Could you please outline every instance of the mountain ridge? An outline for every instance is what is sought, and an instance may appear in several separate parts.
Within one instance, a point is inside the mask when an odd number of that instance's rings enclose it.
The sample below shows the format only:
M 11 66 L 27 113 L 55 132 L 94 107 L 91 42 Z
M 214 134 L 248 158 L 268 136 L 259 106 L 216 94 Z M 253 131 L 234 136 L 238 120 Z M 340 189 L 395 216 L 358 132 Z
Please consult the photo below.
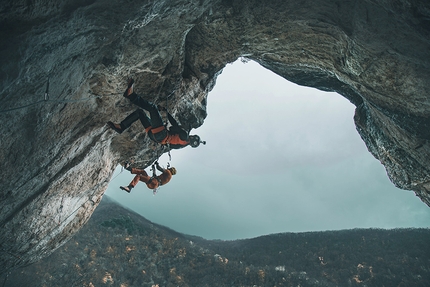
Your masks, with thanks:
M 427 243 L 430 239 L 430 229 L 395 229 L 391 230 L 371 229 L 358 229 L 321 232 L 281 233 L 261 236 L 251 239 L 229 240 L 207 240 L 201 237 L 185 235 L 166 227 L 155 224 L 111 199 L 105 196 L 87 224 L 68 242 L 48 257 L 27 267 L 21 268 L 2 275 L 0 282 L 4 282 L 3 287 L 32 286 L 120 286 L 124 287 L 141 286 L 288 286 L 294 285 L 306 286 L 427 286 L 430 281 L 430 248 Z

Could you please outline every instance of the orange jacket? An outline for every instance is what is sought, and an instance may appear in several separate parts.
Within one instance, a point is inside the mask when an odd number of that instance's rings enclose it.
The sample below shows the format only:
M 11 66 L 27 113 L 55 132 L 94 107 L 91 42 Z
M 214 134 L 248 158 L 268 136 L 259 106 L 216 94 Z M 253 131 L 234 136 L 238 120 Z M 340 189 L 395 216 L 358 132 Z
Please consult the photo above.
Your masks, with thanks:
M 167 183 L 171 180 L 172 176 L 170 170 L 166 169 L 164 169 L 162 174 L 159 175 L 155 177 L 161 185 L 163 185 Z

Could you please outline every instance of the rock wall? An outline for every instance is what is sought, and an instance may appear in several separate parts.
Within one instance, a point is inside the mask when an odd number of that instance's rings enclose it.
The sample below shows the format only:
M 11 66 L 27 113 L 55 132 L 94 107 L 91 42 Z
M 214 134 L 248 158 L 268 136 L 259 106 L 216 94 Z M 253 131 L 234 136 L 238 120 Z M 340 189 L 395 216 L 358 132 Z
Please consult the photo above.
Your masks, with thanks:
M 430 4 L 424 1 L 400 0 L 391 1 L 379 0 L 352 1 L 318 0 L 309 1 L 181 0 L 148 1 L 68 0 L 7 1 L 0 2 L 0 119 L 2 123 L 0 159 L 1 174 L 0 206 L 0 271 L 28 264 L 46 256 L 70 238 L 89 218 L 100 201 L 116 165 L 126 159 L 134 158 L 139 164 L 148 165 L 164 150 L 150 142 L 137 124 L 121 135 L 109 130 L 105 124 L 109 120 L 118 121 L 135 109 L 122 95 L 128 76 L 136 80 L 135 90 L 149 100 L 168 106 L 169 110 L 185 127 L 196 128 L 203 124 L 206 113 L 206 99 L 224 65 L 240 57 L 253 60 L 292 82 L 325 90 L 338 92 L 357 106 L 354 118 L 358 131 L 372 154 L 381 161 L 394 184 L 400 188 L 413 190 L 426 204 L 430 206 L 430 118 L 430 99 L 426 92 L 430 82 Z

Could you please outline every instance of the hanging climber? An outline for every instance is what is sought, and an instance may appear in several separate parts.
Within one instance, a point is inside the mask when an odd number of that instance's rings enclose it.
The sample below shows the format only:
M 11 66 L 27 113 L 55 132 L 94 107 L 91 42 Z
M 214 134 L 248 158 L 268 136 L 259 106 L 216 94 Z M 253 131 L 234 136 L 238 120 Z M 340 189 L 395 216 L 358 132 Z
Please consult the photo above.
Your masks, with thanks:
M 167 111 L 167 118 L 171 125 L 168 129 L 164 124 L 158 109 L 154 104 L 146 100 L 134 93 L 133 88 L 134 80 L 132 79 L 128 82 L 128 86 L 123 96 L 130 100 L 134 104 L 142 108 L 138 109 L 129 115 L 119 124 L 108 121 L 108 126 L 117 132 L 121 133 L 132 125 L 135 121 L 140 120 L 146 132 L 150 138 L 152 140 L 163 145 L 167 145 L 170 149 L 179 149 L 189 145 L 194 148 L 199 146 L 201 142 L 206 145 L 206 141 L 201 141 L 199 135 L 189 135 L 189 131 L 187 131 L 177 123 L 177 122 Z M 149 119 L 146 114 L 142 109 L 149 111 L 150 117 Z
M 120 186 L 120 189 L 124 190 L 129 193 L 130 193 L 132 189 L 136 186 L 139 181 L 146 183 L 147 187 L 153 190 L 155 195 L 157 188 L 168 183 L 171 180 L 172 176 L 176 174 L 176 169 L 173 167 L 168 167 L 165 169 L 159 165 L 157 160 L 152 167 L 152 176 L 149 176 L 144 169 L 132 168 L 129 163 L 125 163 L 124 166 L 125 169 L 136 175 L 133 179 L 128 186 Z M 156 169 L 163 173 L 159 175 L 156 174 Z

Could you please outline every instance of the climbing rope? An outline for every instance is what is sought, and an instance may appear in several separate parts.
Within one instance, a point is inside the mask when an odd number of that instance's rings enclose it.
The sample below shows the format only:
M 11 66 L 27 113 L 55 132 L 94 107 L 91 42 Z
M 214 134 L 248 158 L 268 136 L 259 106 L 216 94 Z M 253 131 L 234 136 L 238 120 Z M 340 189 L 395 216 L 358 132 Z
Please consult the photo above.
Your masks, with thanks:
M 45 91 L 44 98 L 45 101 L 48 100 L 49 96 L 49 84 L 50 82 L 48 77 L 46 89 Z
M 126 168 L 125 166 L 128 166 L 126 167 L 130 166 L 130 164 L 134 163 L 134 161 L 132 158 L 131 160 L 127 161 L 124 162 L 124 165 L 121 165 L 121 170 L 118 174 L 114 176 L 109 180 L 109 184 L 123 172 Z
M 52 228 L 52 232 L 47 234 L 41 239 L 40 238 L 40 242 L 43 242 L 46 238 L 51 237 L 51 239 L 53 238 L 52 235 L 53 231 L 64 223 L 73 215 L 80 209 L 82 208 L 90 201 L 94 202 L 92 199 L 92 198 L 97 191 L 98 188 L 101 183 L 99 184 L 97 184 L 94 189 L 95 191 L 91 196 L 80 205 L 72 212 L 66 217 L 64 219 L 57 223 L 57 226 Z M 79 198 L 80 199 L 86 197 L 85 195 Z M 55 234 L 54 236 L 56 236 Z
M 112 181 L 122 173 L 124 169 L 124 166 L 122 166 L 121 169 L 121 171 L 108 182 L 111 182 Z
M 12 256 L 18 259 L 21 259 L 21 257 L 11 252 L 6 250 L 3 248 L 0 249 L 0 250 L 6 253 L 7 253 Z
M 103 96 L 92 96 L 94 97 L 90 97 L 79 99 L 74 99 L 76 100 L 71 99 L 65 100 L 52 100 L 48 99 L 46 100 L 42 100 L 36 101 L 36 102 L 21 106 L 3 110 L 0 110 L 0 113 L 5 113 L 25 108 L 36 105 L 40 103 L 45 103 L 49 102 L 54 103 L 65 103 L 82 102 L 90 100 L 97 98 L 101 98 Z
M 2 113 L 6 113 L 26 108 L 37 105 L 41 103 L 71 103 L 88 101 L 93 99 L 102 98 L 102 96 L 95 96 L 79 99 L 49 99 L 49 88 L 50 82 L 49 78 L 48 78 L 44 95 L 44 99 L 28 104 L 20 106 L 2 110 L 0 110 L 0 114 Z M 168 114 L 168 99 L 176 90 L 179 84 L 179 82 L 170 94 L 166 95 L 166 111 Z M 164 85 L 166 79 L 164 79 L 162 84 L 158 92 L 157 96 L 158 98 L 160 94 Z
M 46 89 L 44 95 L 44 99 L 25 105 L 7 109 L 3 110 L 0 110 L 0 113 L 5 113 L 13 111 L 18 110 L 32 106 L 42 103 L 67 103 L 82 102 L 98 98 L 100 98 L 103 96 L 93 96 L 85 98 L 79 99 L 49 99 L 49 78 L 47 81 Z
M 175 86 L 171 93 L 167 94 L 165 98 L 165 106 L 164 110 L 166 114 L 166 118 L 167 118 L 166 122 L 168 121 L 169 107 L 168 103 L 169 97 L 177 91 L 180 85 L 180 82 L 178 82 Z M 170 165 L 171 159 L 172 159 L 170 151 L 171 151 L 171 149 L 169 143 L 165 144 L 167 145 L 163 145 L 163 150 L 164 152 L 164 148 L 167 147 L 168 151 L 167 151 L 169 159 L 169 161 L 167 162 L 168 168 Z M 162 87 L 164 86 L 165 80 L 164 80 L 160 88 L 157 98 L 159 97 L 161 90 Z M 161 155 L 160 156 L 157 152 L 157 160 L 155 161 L 159 161 L 158 160 Z M 165 125 L 167 128 L 167 123 Z
M 10 274 L 10 272 L 9 270 L 5 276 L 4 283 L 3 281 L 3 286 L 1 287 L 4 287 L 5 286 L 7 281 Z

